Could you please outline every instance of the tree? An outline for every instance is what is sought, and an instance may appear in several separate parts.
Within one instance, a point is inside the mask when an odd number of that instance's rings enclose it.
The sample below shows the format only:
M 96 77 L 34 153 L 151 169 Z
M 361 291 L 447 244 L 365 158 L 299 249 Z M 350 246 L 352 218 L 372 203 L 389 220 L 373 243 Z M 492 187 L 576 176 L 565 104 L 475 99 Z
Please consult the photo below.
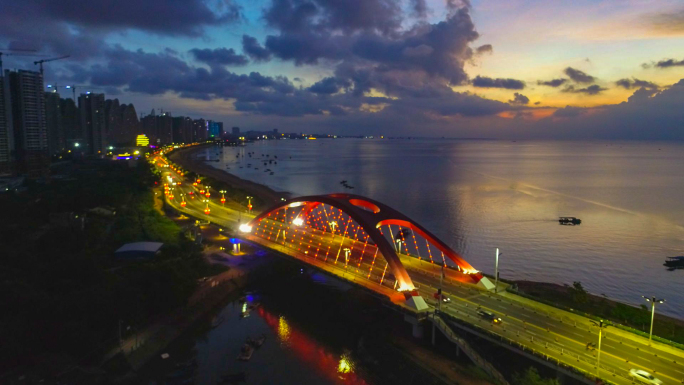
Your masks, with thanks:
M 572 296 L 573 301 L 578 304 L 585 304 L 588 300 L 588 294 L 579 281 L 574 281 L 572 286 L 569 290 Z
M 523 373 L 515 373 L 513 376 L 513 381 L 512 381 L 514 385 L 560 385 L 558 379 L 550 378 L 542 378 L 535 367 L 531 367 Z

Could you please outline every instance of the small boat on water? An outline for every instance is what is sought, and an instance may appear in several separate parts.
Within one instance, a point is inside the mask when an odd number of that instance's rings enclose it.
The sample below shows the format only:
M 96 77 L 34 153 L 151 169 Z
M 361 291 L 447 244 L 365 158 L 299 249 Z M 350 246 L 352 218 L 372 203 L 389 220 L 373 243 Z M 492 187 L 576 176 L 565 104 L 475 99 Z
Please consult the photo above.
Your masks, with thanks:
M 240 353 L 237 357 L 237 360 L 246 361 L 250 360 L 252 356 L 255 349 L 254 348 L 250 343 L 245 343 L 242 347 Z
M 559 217 L 559 220 L 558 220 L 561 225 L 580 225 L 582 221 L 580 219 L 573 217 Z
M 675 257 L 667 257 L 666 262 L 665 260 L 664 266 L 668 267 L 669 269 L 667 270 L 684 269 L 684 256 L 677 256 Z

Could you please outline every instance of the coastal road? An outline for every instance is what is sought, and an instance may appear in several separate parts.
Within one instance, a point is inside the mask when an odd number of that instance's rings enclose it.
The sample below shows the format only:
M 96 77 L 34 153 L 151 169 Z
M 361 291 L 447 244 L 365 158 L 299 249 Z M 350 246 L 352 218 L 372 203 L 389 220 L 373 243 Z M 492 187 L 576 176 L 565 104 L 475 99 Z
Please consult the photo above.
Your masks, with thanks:
M 648 339 L 616 328 L 607 328 L 602 332 L 600 371 L 596 370 L 597 350 L 587 350 L 587 342 L 598 344 L 598 328 L 587 318 L 555 308 L 506 292 L 496 294 L 456 281 L 445 279 L 442 290 L 453 300 L 441 308 L 443 312 L 490 331 L 508 340 L 516 342 L 574 367 L 622 385 L 633 382 L 628 371 L 633 368 L 647 370 L 667 384 L 684 383 L 684 351 L 656 342 L 649 346 Z M 393 286 L 394 278 L 386 268 L 384 260 L 375 253 L 377 249 L 351 239 L 306 227 L 296 228 L 282 228 L 283 222 L 264 220 L 262 225 L 271 231 L 268 235 L 280 245 L 286 246 L 291 254 L 298 254 L 299 259 L 310 259 L 318 263 L 328 263 L 359 279 L 363 279 L 385 288 Z M 208 217 L 213 222 L 225 226 L 235 226 L 239 223 L 245 223 L 254 216 L 224 207 L 213 196 L 209 204 L 211 211 L 209 217 L 204 213 L 205 204 L 199 197 L 199 190 L 169 168 L 161 168 L 164 177 L 169 176 L 182 183 L 174 191 L 198 196 L 194 199 L 186 199 L 186 207 L 180 207 L 179 197 L 176 192 L 173 200 L 167 200 L 172 207 L 197 217 Z M 434 264 L 419 261 L 413 256 L 399 255 L 421 295 L 430 302 L 439 284 L 439 275 Z M 478 310 L 491 311 L 504 320 L 500 325 L 491 324 L 478 315 Z M 348 260 L 346 253 L 342 252 L 345 247 L 350 250 Z

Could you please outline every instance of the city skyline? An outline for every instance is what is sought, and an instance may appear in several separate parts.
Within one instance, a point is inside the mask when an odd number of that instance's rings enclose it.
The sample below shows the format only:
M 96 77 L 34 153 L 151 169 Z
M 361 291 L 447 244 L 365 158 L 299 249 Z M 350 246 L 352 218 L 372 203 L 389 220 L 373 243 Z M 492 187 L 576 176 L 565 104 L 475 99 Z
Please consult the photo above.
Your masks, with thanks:
M 681 104 L 684 100 L 684 58 L 676 55 L 684 46 L 684 9 L 678 2 L 662 0 L 645 3 L 632 1 L 530 2 L 390 0 L 357 1 L 340 3 L 319 0 L 206 1 L 197 0 L 167 4 L 125 2 L 110 10 L 102 1 L 85 5 L 70 1 L 47 5 L 11 4 L 1 17 L 0 46 L 33 50 L 49 56 L 72 55 L 69 59 L 46 64 L 46 83 L 69 84 L 91 84 L 108 94 L 136 105 L 141 112 L 160 107 L 177 115 L 201 116 L 254 130 L 300 131 L 299 127 L 316 127 L 313 131 L 346 135 L 444 136 L 459 137 L 535 138 L 683 139 Z M 5 67 L 32 69 L 34 57 L 4 56 Z

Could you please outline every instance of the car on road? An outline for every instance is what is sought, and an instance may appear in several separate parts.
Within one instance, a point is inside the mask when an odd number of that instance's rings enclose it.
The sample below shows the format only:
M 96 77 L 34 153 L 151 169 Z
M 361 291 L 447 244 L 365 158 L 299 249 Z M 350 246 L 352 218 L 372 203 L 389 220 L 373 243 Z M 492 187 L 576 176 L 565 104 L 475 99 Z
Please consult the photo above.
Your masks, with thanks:
M 661 385 L 662 381 L 655 377 L 650 373 L 646 371 L 632 368 L 629 372 L 630 376 L 637 380 L 648 384 L 657 385 Z
M 479 310 L 478 313 L 482 318 L 491 322 L 494 324 L 498 324 L 502 323 L 502 319 L 493 313 L 487 311 Z
M 447 303 L 451 302 L 451 299 L 442 293 L 441 295 L 442 301 L 442 302 Z M 433 294 L 433 297 L 437 300 L 439 300 L 440 296 L 440 294 L 441 293 L 437 292 Z

